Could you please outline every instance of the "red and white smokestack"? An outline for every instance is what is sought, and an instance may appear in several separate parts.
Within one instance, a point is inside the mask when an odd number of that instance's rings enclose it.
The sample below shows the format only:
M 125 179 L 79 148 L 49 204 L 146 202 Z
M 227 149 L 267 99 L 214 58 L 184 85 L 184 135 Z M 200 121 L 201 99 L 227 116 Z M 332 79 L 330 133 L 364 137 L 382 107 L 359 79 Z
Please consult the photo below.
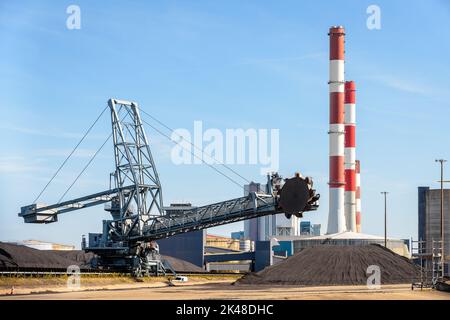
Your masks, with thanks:
M 361 234 L 361 192 L 360 185 L 361 187 L 360 180 L 360 160 L 356 160 L 356 169 L 355 167 L 356 175 L 356 231 Z
M 344 55 L 345 31 L 343 27 L 334 26 L 330 28 L 329 32 L 330 42 L 330 65 L 329 74 L 330 114 L 329 145 L 329 208 L 328 228 L 327 233 L 333 233 L 342 232 L 346 230 L 344 207 L 344 188 L 345 184 L 344 171 L 344 136 L 345 132 L 344 123 Z
M 355 98 L 355 84 L 352 80 L 345 83 L 345 197 L 345 215 L 347 231 L 355 232 L 357 231 L 356 222 L 356 171 L 355 173 L 356 165 L 356 144 L 355 137 L 356 121 Z

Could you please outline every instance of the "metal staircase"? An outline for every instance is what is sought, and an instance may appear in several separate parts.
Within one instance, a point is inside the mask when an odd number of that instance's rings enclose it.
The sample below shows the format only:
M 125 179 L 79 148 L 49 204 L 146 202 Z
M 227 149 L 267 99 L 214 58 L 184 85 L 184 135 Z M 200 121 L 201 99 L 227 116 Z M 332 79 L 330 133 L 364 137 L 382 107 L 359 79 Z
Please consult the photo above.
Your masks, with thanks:
M 412 286 L 412 290 L 415 288 L 420 288 L 420 289 L 433 287 L 433 280 L 432 255 L 427 248 L 427 243 L 423 240 L 416 240 L 418 241 L 411 240 L 411 248 L 412 258 L 416 264 L 419 268 L 420 272 L 418 279 L 413 279 Z
M 432 244 L 432 281 L 434 287 L 438 282 L 443 281 L 444 269 L 444 263 L 442 253 L 442 241 L 438 240 L 434 240 L 433 239 Z

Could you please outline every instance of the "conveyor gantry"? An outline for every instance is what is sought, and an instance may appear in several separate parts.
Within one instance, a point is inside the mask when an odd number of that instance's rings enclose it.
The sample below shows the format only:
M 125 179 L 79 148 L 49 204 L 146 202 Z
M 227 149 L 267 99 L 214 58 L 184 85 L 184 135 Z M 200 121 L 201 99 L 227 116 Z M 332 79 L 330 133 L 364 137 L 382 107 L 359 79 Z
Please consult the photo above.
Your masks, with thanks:
M 50 205 L 36 203 L 22 207 L 19 215 L 27 223 L 35 223 L 46 224 L 58 221 L 58 215 L 64 213 L 98 205 L 105 204 L 105 210 L 111 213 L 112 219 L 103 221 L 102 233 L 89 234 L 89 244 L 83 246 L 86 250 L 96 253 L 98 266 L 107 269 L 125 269 L 139 275 L 159 272 L 164 269 L 160 261 L 156 240 L 179 234 L 267 215 L 283 213 L 288 217 L 292 215 L 302 216 L 303 212 L 317 210 L 319 195 L 316 195 L 310 178 L 303 178 L 299 173 L 289 179 L 282 179 L 276 172 L 268 176 L 267 189 L 265 193 L 251 193 L 247 196 L 203 206 L 183 209 L 174 214 L 164 208 L 162 198 L 162 189 L 141 119 L 137 103 L 120 100 L 110 99 L 108 105 L 111 112 L 112 134 L 114 147 L 115 171 L 111 175 L 114 180 L 114 188 L 90 195 Z

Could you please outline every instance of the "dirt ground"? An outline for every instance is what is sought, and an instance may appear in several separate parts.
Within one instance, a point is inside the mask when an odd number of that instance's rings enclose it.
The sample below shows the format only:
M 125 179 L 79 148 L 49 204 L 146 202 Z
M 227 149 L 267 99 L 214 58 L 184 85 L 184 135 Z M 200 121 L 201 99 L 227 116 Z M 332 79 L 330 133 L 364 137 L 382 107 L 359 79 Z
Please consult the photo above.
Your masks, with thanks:
M 169 286 L 168 280 L 173 277 L 166 276 L 141 278 L 138 280 L 130 276 L 100 276 L 82 275 L 80 279 L 80 287 L 74 287 L 67 276 L 22 277 L 0 277 L 0 298 L 3 296 L 10 296 L 12 290 L 15 295 L 23 295 L 49 293 L 60 293 L 74 291 L 86 291 L 138 289 L 153 288 L 164 288 Z M 239 279 L 242 275 L 189 275 L 189 283 L 177 283 L 178 286 L 203 284 L 210 283 L 219 283 L 224 282 L 229 284 Z M 68 288 L 68 280 L 71 287 L 72 288 Z
M 68 292 L 66 287 L 58 286 L 42 286 L 30 288 L 20 287 L 15 289 L 15 295 L 5 295 L 7 288 L 2 287 L 0 299 L 35 300 L 58 299 L 56 300 L 79 299 L 85 300 L 90 299 L 100 300 L 107 299 L 116 299 L 120 300 L 131 299 L 166 300 L 203 299 L 243 299 L 312 300 L 358 300 L 362 299 L 377 300 L 389 300 L 393 299 L 410 300 L 450 300 L 450 293 L 441 292 L 432 290 L 411 290 L 411 285 L 389 285 L 383 286 L 379 289 L 369 289 L 365 286 L 306 287 L 284 286 L 242 285 L 230 285 L 236 279 L 209 279 L 193 278 L 187 283 L 170 286 L 165 281 L 155 281 L 139 283 L 128 283 L 100 285 L 85 284 L 77 291 Z

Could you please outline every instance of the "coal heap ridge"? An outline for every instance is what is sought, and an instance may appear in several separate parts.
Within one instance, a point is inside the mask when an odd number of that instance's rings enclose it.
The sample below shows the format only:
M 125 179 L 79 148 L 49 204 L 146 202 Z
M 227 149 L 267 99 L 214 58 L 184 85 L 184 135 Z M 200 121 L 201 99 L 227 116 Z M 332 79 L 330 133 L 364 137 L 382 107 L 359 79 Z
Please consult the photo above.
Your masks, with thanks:
M 22 271 L 39 269 L 43 271 L 65 271 L 70 265 L 79 265 L 81 270 L 91 269 L 90 262 L 94 255 L 93 253 L 88 253 L 82 250 L 58 251 L 60 250 L 39 250 L 21 245 L 9 243 L 0 242 L 0 270 L 20 270 Z M 161 255 L 161 258 L 169 262 L 176 272 L 182 272 L 195 273 L 204 272 L 203 269 L 189 262 L 174 257 Z
M 0 269 L 18 269 L 22 270 L 35 269 L 62 270 L 66 270 L 68 266 L 75 265 L 82 267 L 82 264 L 53 252 L 54 251 L 43 251 L 20 245 L 0 242 Z
M 376 265 L 380 267 L 381 275 L 381 284 L 393 284 L 410 283 L 419 277 L 419 270 L 410 260 L 376 244 L 369 245 L 356 245 L 352 246 L 324 245 L 306 248 L 282 262 L 255 273 L 251 273 L 238 280 L 235 284 L 288 285 L 313 286 L 350 285 L 366 285 L 368 277 L 367 268 L 371 265 Z

